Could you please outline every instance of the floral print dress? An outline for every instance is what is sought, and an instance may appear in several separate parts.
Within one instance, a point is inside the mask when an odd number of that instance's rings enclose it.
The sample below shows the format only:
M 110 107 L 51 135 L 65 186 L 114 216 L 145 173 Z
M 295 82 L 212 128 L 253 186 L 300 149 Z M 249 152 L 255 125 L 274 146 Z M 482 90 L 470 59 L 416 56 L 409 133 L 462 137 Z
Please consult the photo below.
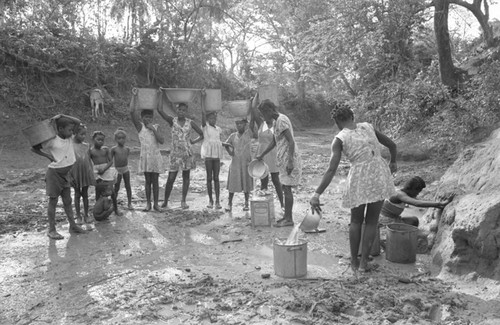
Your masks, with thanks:
M 181 170 L 189 170 L 195 168 L 195 164 L 194 159 L 191 148 L 190 139 L 190 134 L 192 127 L 190 119 L 186 118 L 184 124 L 180 125 L 176 116 L 172 123 L 172 135 L 171 150 L 169 158 L 169 171 L 174 172 Z
M 302 173 L 302 164 L 300 155 L 296 142 L 295 144 L 295 148 L 293 156 L 293 162 L 294 168 L 289 176 L 286 170 L 290 155 L 289 144 L 284 134 L 285 130 L 289 129 L 293 138 L 294 136 L 293 127 L 288 117 L 280 113 L 275 122 L 275 127 L 274 134 L 276 141 L 277 156 L 276 157 L 276 163 L 279 173 L 279 178 L 282 185 L 289 186 L 295 186 L 299 185 Z
M 347 208 L 354 208 L 364 204 L 371 203 L 383 200 L 395 194 L 395 189 L 388 163 L 381 157 L 380 150 L 380 144 L 378 140 L 374 129 L 372 125 L 368 123 L 357 123 L 355 130 L 344 128 L 335 137 L 342 141 L 342 152 L 349 161 L 351 165 L 347 181 L 347 187 L 344 193 L 343 202 L 343 206 Z

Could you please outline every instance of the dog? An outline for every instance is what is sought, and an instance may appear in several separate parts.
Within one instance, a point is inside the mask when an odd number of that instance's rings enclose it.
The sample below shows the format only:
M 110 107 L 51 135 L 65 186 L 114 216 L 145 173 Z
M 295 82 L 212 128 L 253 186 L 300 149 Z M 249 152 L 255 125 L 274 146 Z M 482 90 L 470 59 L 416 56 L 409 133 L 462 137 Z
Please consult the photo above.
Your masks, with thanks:
M 97 118 L 99 114 L 99 110 L 101 110 L 102 116 L 107 115 L 105 114 L 104 105 L 104 99 L 103 92 L 99 89 L 93 89 L 90 93 L 90 98 L 92 113 L 92 117 L 96 117 Z

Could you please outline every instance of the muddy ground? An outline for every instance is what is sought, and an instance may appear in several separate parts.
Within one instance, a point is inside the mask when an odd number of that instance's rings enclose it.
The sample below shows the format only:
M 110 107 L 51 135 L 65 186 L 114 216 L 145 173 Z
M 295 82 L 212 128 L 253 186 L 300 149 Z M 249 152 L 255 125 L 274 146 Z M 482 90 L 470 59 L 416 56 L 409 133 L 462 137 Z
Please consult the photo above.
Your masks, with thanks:
M 327 229 L 325 234 L 299 234 L 307 243 L 307 276 L 299 279 L 287 279 L 274 275 L 273 239 L 287 237 L 292 228 L 252 227 L 250 213 L 242 211 L 243 197 L 237 193 L 232 213 L 206 209 L 207 200 L 205 192 L 203 163 L 192 174 L 191 190 L 188 198 L 189 210 L 180 210 L 180 182 L 176 183 L 172 199 L 172 209 L 163 213 L 141 212 L 144 206 L 143 179 L 133 168 L 132 180 L 135 211 L 125 211 L 126 196 L 123 187 L 119 195 L 123 216 L 112 215 L 109 221 L 86 225 L 90 232 L 82 235 L 70 235 L 61 205 L 57 209 L 58 229 L 66 238 L 60 241 L 49 240 L 46 234 L 46 200 L 43 179 L 47 163 L 28 151 L 8 145 L 2 146 L 0 180 L 0 268 L 0 324 L 500 324 L 499 285 L 473 274 L 463 278 L 447 275 L 432 265 L 429 256 L 419 254 L 415 264 L 397 264 L 386 261 L 384 252 L 374 259 L 375 270 L 359 278 L 354 277 L 348 267 L 348 233 L 349 211 L 340 207 L 340 196 L 346 168 L 334 180 L 323 197 L 325 204 L 321 227 Z M 305 214 L 309 200 L 328 162 L 331 133 L 328 129 L 298 131 L 297 138 L 304 158 L 304 183 L 295 190 L 295 219 L 300 220 Z M 401 162 L 396 183 L 410 175 L 422 174 L 429 183 L 440 178 L 446 166 L 433 161 Z M 131 135 L 129 144 L 133 149 L 131 166 L 137 166 L 137 137 Z M 225 187 L 229 157 L 225 157 L 221 177 L 221 188 Z M 223 205 L 227 202 L 227 192 L 222 190 Z M 407 212 L 421 215 L 424 210 L 411 210 Z M 165 174 L 160 176 L 162 185 L 166 180 Z M 428 193 L 432 193 L 433 185 L 429 184 Z

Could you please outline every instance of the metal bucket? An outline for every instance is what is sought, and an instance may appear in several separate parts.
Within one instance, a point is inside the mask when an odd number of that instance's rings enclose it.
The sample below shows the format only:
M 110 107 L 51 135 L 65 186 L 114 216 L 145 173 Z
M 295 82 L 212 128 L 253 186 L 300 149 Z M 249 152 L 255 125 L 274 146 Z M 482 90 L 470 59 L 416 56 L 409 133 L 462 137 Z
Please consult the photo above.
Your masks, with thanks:
M 157 89 L 149 88 L 138 88 L 137 90 L 137 94 L 136 109 L 141 110 L 154 110 L 157 108 L 158 102 L 158 94 Z
M 395 223 L 387 225 L 386 260 L 397 263 L 413 263 L 416 261 L 418 228 L 404 223 Z
M 236 100 L 234 101 L 230 101 L 226 103 L 229 113 L 234 117 L 247 117 L 247 114 L 248 116 L 250 110 L 251 102 L 250 100 Z
M 23 129 L 22 130 L 23 135 L 27 138 L 31 146 L 35 146 L 53 138 L 56 136 L 56 131 L 54 125 L 49 118 L 30 126 Z
M 278 87 L 276 84 L 271 84 L 267 85 L 264 85 L 260 86 L 258 90 L 259 96 L 259 101 L 261 102 L 266 99 L 268 99 L 272 101 L 276 106 L 279 106 Z
M 220 111 L 222 108 L 222 103 L 221 90 L 219 89 L 206 89 L 205 91 L 206 95 L 204 101 L 204 106 L 206 111 Z
M 274 241 L 273 249 L 274 261 L 274 269 L 276 275 L 285 278 L 299 278 L 307 275 L 307 243 L 305 240 L 299 239 L 299 244 L 295 245 L 284 245 L 286 238 L 279 238 Z

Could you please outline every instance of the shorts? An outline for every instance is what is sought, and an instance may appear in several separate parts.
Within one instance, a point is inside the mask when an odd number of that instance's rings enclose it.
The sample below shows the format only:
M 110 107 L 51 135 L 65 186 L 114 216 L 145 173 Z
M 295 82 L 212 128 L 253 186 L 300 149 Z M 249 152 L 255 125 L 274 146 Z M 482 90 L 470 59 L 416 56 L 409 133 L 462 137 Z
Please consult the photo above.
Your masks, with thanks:
M 127 174 L 125 173 L 129 172 L 129 169 L 128 164 L 127 166 L 119 167 L 115 167 L 116 172 L 120 175 Z
M 67 167 L 57 168 L 48 168 L 46 174 L 45 178 L 46 186 L 46 195 L 53 198 L 55 197 L 59 197 L 65 188 L 70 188 L 71 177 L 71 173 L 72 165 Z

